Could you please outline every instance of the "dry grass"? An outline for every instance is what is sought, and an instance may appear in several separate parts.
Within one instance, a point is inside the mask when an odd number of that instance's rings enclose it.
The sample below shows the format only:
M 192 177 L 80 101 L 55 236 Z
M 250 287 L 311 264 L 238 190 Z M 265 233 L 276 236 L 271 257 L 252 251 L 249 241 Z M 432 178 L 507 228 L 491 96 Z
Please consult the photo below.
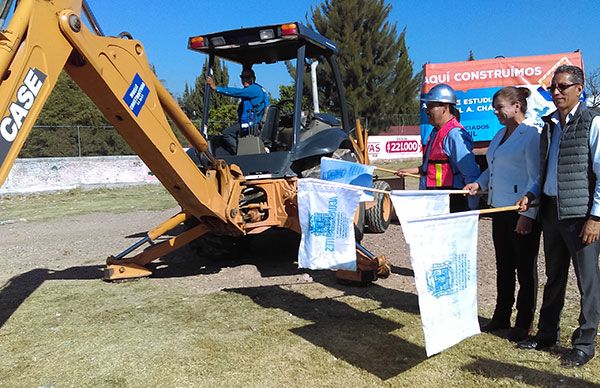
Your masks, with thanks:
M 24 195 L 10 195 L 0 196 L 0 223 L 19 221 L 34 221 L 49 220 L 69 216 L 99 212 L 125 213 L 135 210 L 158 210 L 176 206 L 178 204 L 161 185 L 140 185 L 122 188 L 108 189 L 98 189 L 82 191 L 78 189 L 60 192 Z
M 577 371 L 560 368 L 557 352 L 529 352 L 516 350 L 513 344 L 498 336 L 483 334 L 471 338 L 431 358 L 426 358 L 416 296 L 413 292 L 386 287 L 383 281 L 366 288 L 343 287 L 336 284 L 329 274 L 313 273 L 313 283 L 247 287 L 208 292 L 191 284 L 205 281 L 202 275 L 184 282 L 179 277 L 154 278 L 116 284 L 102 283 L 98 266 L 57 271 L 37 269 L 22 273 L 0 287 L 0 317 L 6 317 L 0 329 L 0 387 L 138 387 L 142 386 L 263 387 L 363 387 L 382 386 L 459 387 L 496 386 L 579 387 L 600 386 L 600 361 L 596 359 Z M 173 202 L 163 190 L 154 186 L 148 188 L 4 198 L 0 200 L 2 219 L 7 215 L 36 219 L 97 211 L 127 212 L 128 207 L 173 206 Z M 577 294 L 571 281 L 563 318 L 563 344 L 568 344 L 578 315 Z M 30 212 L 48 202 L 59 210 L 45 208 L 43 215 Z M 480 306 L 480 314 L 489 318 L 493 305 Z M 395 163 L 385 168 L 399 168 Z
M 109 284 L 94 280 L 57 280 L 43 282 L 0 329 L 0 386 L 13 387 L 45 386 L 76 387 L 184 386 L 229 387 L 240 386 L 269 387 L 292 386 L 424 386 L 587 386 L 600 383 L 600 372 L 591 365 L 580 370 L 559 369 L 556 355 L 550 353 L 517 351 L 504 339 L 486 334 L 476 336 L 434 357 L 426 359 L 419 318 L 414 305 L 414 296 L 375 285 L 367 289 L 346 289 L 330 284 L 315 283 L 231 289 L 208 294 L 191 292 L 175 280 L 145 279 L 121 284 Z

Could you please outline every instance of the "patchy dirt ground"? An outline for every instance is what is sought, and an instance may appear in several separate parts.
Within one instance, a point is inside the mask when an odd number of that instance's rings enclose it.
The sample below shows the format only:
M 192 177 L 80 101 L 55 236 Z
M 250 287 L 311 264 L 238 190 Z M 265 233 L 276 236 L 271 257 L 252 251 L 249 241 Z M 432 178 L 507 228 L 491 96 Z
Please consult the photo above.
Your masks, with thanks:
M 142 233 L 176 212 L 177 208 L 164 211 L 152 211 L 136 212 L 122 215 L 108 214 L 93 214 L 46 222 L 20 222 L 0 226 L 0 234 L 2 250 L 0 256 L 0 285 L 17 282 L 25 290 L 29 290 L 41 281 L 55 279 L 90 279 L 102 277 L 103 264 L 107 256 L 118 253 L 139 238 Z M 252 242 L 251 247 L 235 258 L 217 259 L 199 257 L 192 248 L 184 248 L 161 261 L 153 264 L 155 282 L 166 285 L 174 283 L 204 293 L 230 288 L 310 282 L 315 280 L 328 283 L 334 279 L 334 272 L 298 270 L 295 260 L 295 251 L 291 249 L 298 240 L 288 234 L 258 237 Z M 416 294 L 407 248 L 399 225 L 391 225 L 385 234 L 365 234 L 364 243 L 374 254 L 386 256 L 393 264 L 392 275 L 387 279 L 377 280 L 378 286 Z M 492 310 L 495 296 L 495 271 L 494 256 L 491 241 L 491 220 L 482 218 L 479 229 L 478 272 L 480 313 L 488 318 Z

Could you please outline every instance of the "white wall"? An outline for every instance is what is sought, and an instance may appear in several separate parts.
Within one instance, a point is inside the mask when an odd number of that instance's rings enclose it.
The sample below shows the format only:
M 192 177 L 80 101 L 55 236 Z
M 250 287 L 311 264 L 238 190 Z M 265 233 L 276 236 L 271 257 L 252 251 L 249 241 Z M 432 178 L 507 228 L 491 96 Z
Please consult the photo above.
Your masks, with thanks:
M 156 179 L 138 156 L 103 156 L 101 157 L 43 158 L 17 159 L 5 183 L 0 188 L 0 194 L 29 193 L 72 189 L 79 188 L 99 187 L 148 183 L 159 183 Z

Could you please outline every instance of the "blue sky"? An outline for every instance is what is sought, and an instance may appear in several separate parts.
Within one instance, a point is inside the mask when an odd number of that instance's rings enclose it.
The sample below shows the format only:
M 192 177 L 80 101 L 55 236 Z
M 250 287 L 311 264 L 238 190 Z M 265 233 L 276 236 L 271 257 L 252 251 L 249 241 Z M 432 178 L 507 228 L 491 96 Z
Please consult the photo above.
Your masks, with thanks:
M 492 58 L 501 54 L 506 57 L 550 54 L 582 50 L 586 72 L 600 68 L 599 20 L 600 0 L 519 0 L 490 1 L 486 0 L 425 0 L 419 1 L 387 0 L 393 6 L 389 20 L 397 23 L 399 31 L 406 26 L 406 39 L 410 57 L 417 72 L 425 62 L 440 63 L 466 60 L 471 49 L 477 59 Z M 193 1 L 189 0 L 162 1 L 150 0 L 87 0 L 106 35 L 115 35 L 122 31 L 127 31 L 144 44 L 150 62 L 155 65 L 158 75 L 173 93 L 181 94 L 186 82 L 191 85 L 200 73 L 205 56 L 187 49 L 187 37 L 230 29 L 305 20 L 306 13 L 321 2 L 314 0 Z M 279 84 L 291 82 L 283 67 L 272 71 L 255 67 L 259 82 L 275 95 Z M 239 67 L 232 66 L 231 86 L 236 86 Z

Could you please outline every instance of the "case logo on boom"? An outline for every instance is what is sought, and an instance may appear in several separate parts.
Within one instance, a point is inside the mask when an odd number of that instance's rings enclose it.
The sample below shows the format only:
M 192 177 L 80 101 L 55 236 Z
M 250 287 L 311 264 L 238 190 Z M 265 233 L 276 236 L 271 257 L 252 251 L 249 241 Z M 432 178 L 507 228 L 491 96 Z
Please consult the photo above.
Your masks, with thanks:
M 18 89 L 16 95 L 16 101 L 11 102 L 8 113 L 0 122 L 0 136 L 8 142 L 14 141 L 24 121 L 27 117 L 32 106 L 47 76 L 39 70 L 34 68 L 30 68 L 25 77 L 22 84 Z

